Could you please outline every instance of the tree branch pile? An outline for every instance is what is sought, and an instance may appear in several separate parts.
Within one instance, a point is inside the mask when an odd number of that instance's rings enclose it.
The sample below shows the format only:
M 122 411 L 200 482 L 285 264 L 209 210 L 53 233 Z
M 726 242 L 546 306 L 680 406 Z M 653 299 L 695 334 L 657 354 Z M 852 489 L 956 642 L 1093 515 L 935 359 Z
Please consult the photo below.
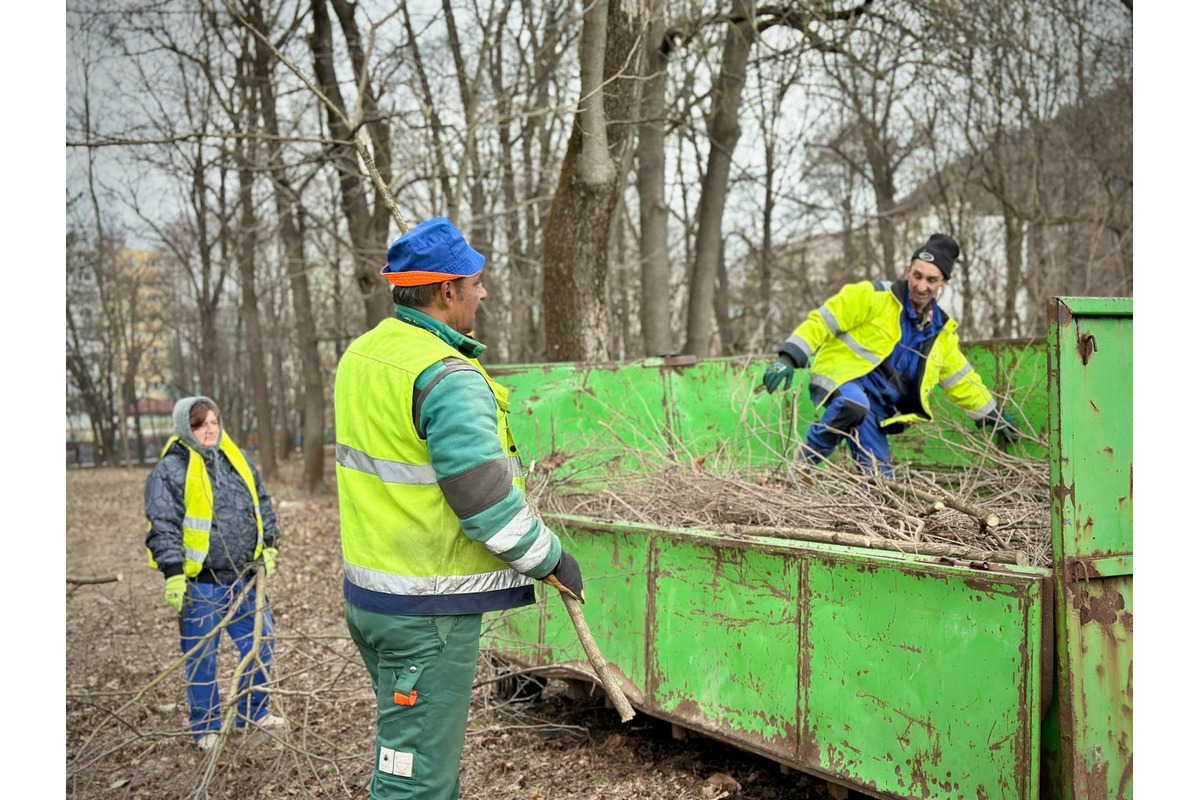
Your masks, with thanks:
M 972 431 L 954 437 L 922 432 L 927 441 L 955 451 L 966 466 L 952 470 L 924 469 L 900 463 L 892 480 L 861 474 L 841 447 L 827 463 L 813 469 L 793 457 L 780 454 L 778 466 L 754 470 L 710 464 L 707 458 L 654 453 L 636 474 L 625 469 L 597 480 L 595 470 L 532 469 L 529 494 L 540 513 L 584 516 L 607 522 L 635 522 L 664 528 L 708 530 L 738 535 L 799 539 L 975 560 L 1025 564 L 1043 567 L 1051 566 L 1049 466 L 1046 459 L 1005 452 L 985 435 Z M 589 455 L 583 452 L 568 459 L 551 460 L 556 466 L 589 463 Z

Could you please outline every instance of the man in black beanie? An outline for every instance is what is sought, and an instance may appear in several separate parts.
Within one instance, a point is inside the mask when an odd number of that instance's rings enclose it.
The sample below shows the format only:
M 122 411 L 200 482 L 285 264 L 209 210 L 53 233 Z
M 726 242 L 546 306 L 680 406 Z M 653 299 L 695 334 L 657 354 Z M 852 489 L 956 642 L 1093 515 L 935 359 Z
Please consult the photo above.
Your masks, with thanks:
M 914 252 L 901 281 L 864 281 L 847 285 L 805 319 L 779 348 L 778 356 L 766 370 L 761 382 L 768 392 L 790 388 L 795 370 L 811 367 L 810 397 L 821 418 L 809 427 L 801 453 L 813 464 L 826 460 L 843 438 L 860 469 L 890 477 L 893 473 L 887 436 L 903 431 L 909 423 L 932 420 L 929 397 L 936 385 L 980 427 L 990 424 L 1009 443 L 1019 435 L 1011 417 L 999 409 L 997 402 L 959 348 L 956 322 L 937 305 L 937 296 L 947 284 L 960 251 L 956 240 L 938 232 Z

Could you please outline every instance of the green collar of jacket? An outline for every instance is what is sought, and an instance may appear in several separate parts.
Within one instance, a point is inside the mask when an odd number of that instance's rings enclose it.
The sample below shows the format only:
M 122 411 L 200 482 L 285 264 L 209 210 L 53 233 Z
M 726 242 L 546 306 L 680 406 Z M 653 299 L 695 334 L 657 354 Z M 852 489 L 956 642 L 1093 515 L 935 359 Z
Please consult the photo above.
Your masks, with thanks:
M 456 331 L 440 321 L 422 312 L 407 306 L 395 306 L 395 317 L 404 322 L 432 332 L 448 344 L 470 359 L 477 359 L 486 351 L 486 346 Z

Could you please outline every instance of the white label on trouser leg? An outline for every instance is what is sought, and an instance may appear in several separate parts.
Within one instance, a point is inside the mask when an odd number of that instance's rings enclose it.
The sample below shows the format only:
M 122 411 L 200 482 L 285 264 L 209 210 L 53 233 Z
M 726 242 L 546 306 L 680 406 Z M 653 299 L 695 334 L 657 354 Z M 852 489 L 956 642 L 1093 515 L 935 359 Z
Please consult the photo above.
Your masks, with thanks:
M 407 777 L 412 777 L 412 771 L 413 753 L 395 751 L 390 748 L 380 747 L 378 769 L 384 773 Z

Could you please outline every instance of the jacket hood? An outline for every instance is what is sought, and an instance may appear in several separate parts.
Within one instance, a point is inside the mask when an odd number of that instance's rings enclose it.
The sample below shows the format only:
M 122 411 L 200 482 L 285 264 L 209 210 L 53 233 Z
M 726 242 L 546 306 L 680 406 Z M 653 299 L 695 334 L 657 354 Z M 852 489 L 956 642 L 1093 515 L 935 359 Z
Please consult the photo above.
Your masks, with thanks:
M 200 444 L 193 434 L 190 423 L 190 415 L 192 407 L 199 401 L 207 401 L 215 406 L 215 402 L 204 396 L 192 396 L 179 399 L 175 405 L 173 412 L 174 433 L 189 447 L 205 455 L 209 455 L 219 448 L 220 437 L 218 437 L 218 444 L 211 447 L 205 447 Z M 223 424 L 219 433 L 223 434 Z

